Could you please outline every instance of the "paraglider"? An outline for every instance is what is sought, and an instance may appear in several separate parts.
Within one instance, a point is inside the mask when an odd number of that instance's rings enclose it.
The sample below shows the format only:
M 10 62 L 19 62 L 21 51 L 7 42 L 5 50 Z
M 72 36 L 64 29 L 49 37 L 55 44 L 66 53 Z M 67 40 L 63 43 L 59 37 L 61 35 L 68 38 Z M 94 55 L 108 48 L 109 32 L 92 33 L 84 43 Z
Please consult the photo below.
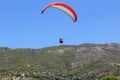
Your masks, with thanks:
M 42 14 L 49 8 L 53 7 L 58 9 L 66 13 L 73 21 L 74 22 L 76 22 L 78 18 L 76 13 L 72 7 L 62 2 L 54 2 L 50 4 L 49 4 L 42 9 L 41 14 Z M 64 42 L 63 38 L 60 38 L 59 41 L 60 45 L 61 44 Z
M 75 23 L 77 20 L 77 15 L 73 8 L 66 4 L 62 2 L 54 2 L 50 4 L 49 4 L 44 8 L 43 9 L 41 13 L 42 14 L 43 14 L 45 10 L 49 8 L 54 7 L 61 10 L 71 17 L 71 18 Z
M 61 44 L 64 42 L 63 38 L 60 38 L 59 41 L 60 45 Z

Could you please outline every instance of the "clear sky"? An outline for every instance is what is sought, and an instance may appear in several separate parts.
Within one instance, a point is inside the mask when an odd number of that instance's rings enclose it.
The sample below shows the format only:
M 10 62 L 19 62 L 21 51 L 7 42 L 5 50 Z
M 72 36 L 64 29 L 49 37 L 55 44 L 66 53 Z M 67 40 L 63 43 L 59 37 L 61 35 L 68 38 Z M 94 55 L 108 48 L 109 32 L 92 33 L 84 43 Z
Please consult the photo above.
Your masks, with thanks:
M 1 47 L 20 48 L 41 48 L 51 46 L 55 46 L 60 45 L 58 41 L 60 37 L 64 37 L 64 44 L 67 45 L 78 45 L 84 43 L 100 43 L 119 42 L 120 40 L 120 0 L 0 0 L 0 45 Z M 77 22 L 73 22 L 70 17 L 63 12 L 59 10 L 54 8 L 50 8 L 46 10 L 44 14 L 40 14 L 41 11 L 46 5 L 56 1 L 63 2 L 71 6 L 76 12 L 78 16 L 78 20 Z

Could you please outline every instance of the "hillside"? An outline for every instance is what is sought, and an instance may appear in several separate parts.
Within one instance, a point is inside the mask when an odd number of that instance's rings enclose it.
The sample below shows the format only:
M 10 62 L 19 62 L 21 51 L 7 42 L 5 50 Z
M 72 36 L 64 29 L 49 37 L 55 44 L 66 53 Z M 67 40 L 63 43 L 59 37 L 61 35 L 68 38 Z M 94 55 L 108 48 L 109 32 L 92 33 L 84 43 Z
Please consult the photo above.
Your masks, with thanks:
M 14 76 L 19 76 L 21 72 L 22 73 L 25 73 L 25 76 L 34 78 L 34 80 L 40 80 L 40 78 L 44 80 L 51 80 L 49 79 L 56 80 L 70 80 L 68 79 L 77 80 L 92 80 L 96 78 L 100 78 L 103 76 L 107 75 L 120 76 L 120 44 L 118 43 L 111 43 L 101 44 L 97 44 L 85 43 L 87 44 L 75 45 L 63 45 L 59 46 L 49 47 L 38 49 L 21 49 L 23 48 L 12 49 L 5 47 L 1 47 L 0 50 L 0 74 L 1 78 L 5 76 L 13 77 Z

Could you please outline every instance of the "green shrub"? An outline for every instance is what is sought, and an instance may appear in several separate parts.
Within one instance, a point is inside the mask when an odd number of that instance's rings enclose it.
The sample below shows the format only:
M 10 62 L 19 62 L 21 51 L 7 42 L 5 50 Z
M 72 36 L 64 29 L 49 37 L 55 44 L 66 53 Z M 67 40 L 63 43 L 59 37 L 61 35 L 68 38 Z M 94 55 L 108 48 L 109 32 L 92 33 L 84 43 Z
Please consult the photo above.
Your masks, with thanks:
M 102 80 L 118 80 L 116 77 L 112 76 L 106 76 L 101 79 Z

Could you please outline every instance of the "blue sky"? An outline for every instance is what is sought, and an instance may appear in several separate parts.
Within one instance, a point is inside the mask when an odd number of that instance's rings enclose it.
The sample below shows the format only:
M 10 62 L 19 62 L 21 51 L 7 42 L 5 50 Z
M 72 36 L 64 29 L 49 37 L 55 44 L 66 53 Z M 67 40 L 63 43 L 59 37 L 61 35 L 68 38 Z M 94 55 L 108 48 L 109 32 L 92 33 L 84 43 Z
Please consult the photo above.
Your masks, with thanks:
M 100 43 L 119 42 L 120 40 L 120 0 L 0 0 L 0 46 L 3 47 L 3 46 L 13 48 L 41 48 L 51 46 L 57 46 L 59 45 L 58 41 L 60 37 L 64 37 L 64 44 L 67 45 L 78 45 L 84 43 Z M 45 13 L 41 15 L 40 13 L 43 8 L 48 4 L 52 2 L 57 2 L 55 1 L 63 2 L 71 6 L 76 12 L 78 16 L 78 21 L 74 23 L 68 15 L 67 15 L 63 12 L 57 9 L 53 8 L 49 8 L 49 9 L 45 11 Z

